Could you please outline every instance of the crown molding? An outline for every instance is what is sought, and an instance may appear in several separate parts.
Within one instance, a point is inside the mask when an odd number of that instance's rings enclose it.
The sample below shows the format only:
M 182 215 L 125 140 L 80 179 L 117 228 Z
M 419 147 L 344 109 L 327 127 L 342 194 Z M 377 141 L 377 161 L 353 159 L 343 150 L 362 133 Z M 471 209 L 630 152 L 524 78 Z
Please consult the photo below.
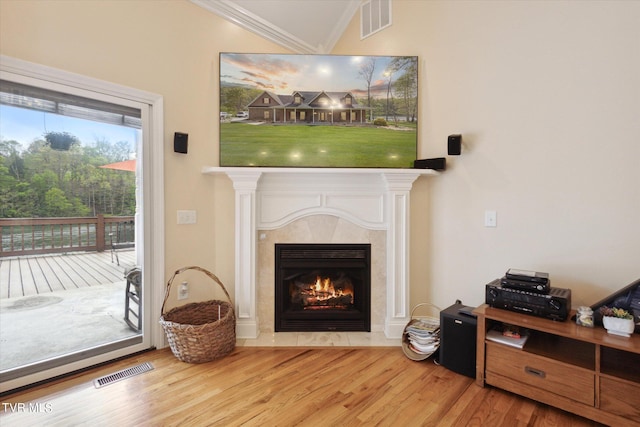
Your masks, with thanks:
M 332 30 L 328 37 L 327 43 L 314 46 L 308 43 L 283 29 L 278 27 L 259 16 L 239 6 L 230 0 L 191 0 L 191 2 L 241 27 L 296 53 L 321 54 L 329 53 L 344 31 L 359 8 L 359 0 L 350 0 L 344 3 L 343 13 L 337 23 L 332 26 Z

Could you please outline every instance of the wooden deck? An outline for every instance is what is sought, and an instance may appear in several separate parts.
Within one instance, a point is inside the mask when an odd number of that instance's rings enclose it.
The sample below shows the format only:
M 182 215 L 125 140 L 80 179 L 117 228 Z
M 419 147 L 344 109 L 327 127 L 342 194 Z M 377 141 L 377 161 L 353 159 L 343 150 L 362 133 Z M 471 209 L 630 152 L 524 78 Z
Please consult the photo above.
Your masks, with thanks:
M 133 249 L 118 251 L 120 265 L 118 266 L 115 259 L 111 262 L 111 252 L 78 252 L 63 254 L 0 258 L 0 299 L 44 294 L 52 292 L 95 286 L 103 284 L 124 281 L 124 271 L 135 264 L 135 253 Z

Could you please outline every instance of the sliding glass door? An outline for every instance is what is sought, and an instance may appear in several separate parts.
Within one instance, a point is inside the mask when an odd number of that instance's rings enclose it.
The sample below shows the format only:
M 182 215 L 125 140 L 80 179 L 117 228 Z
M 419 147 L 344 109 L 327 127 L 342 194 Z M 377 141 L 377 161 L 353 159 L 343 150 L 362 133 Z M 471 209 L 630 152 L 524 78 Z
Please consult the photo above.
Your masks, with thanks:
M 2 238 L 0 260 L 0 391 L 5 391 L 116 357 L 150 348 L 152 344 L 152 297 L 147 270 L 152 261 L 145 252 L 152 228 L 145 210 L 152 199 L 145 181 L 150 137 L 153 106 L 136 100 L 13 73 L 3 73 L 0 82 L 0 225 Z

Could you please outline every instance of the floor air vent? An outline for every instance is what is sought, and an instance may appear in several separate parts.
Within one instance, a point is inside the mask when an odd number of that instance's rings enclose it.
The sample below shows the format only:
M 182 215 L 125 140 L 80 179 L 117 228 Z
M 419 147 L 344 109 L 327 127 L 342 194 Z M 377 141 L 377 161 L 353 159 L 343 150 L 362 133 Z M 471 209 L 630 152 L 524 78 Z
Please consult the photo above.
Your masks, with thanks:
M 146 361 L 145 363 L 110 374 L 100 378 L 94 380 L 94 385 L 96 388 L 100 388 L 118 381 L 126 379 L 132 377 L 136 375 L 150 371 L 154 369 L 152 364 Z

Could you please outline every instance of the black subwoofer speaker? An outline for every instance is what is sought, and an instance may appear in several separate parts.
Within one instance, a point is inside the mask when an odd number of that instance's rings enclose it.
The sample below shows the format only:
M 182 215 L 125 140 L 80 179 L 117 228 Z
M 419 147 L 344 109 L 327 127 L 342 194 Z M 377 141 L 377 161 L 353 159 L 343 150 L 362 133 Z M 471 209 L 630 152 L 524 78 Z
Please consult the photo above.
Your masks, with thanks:
M 471 314 L 473 307 L 469 307 L 457 302 L 455 304 L 440 312 L 440 336 L 439 363 L 445 367 L 453 371 L 469 377 L 475 378 L 476 374 L 476 350 L 477 320 L 475 316 Z

